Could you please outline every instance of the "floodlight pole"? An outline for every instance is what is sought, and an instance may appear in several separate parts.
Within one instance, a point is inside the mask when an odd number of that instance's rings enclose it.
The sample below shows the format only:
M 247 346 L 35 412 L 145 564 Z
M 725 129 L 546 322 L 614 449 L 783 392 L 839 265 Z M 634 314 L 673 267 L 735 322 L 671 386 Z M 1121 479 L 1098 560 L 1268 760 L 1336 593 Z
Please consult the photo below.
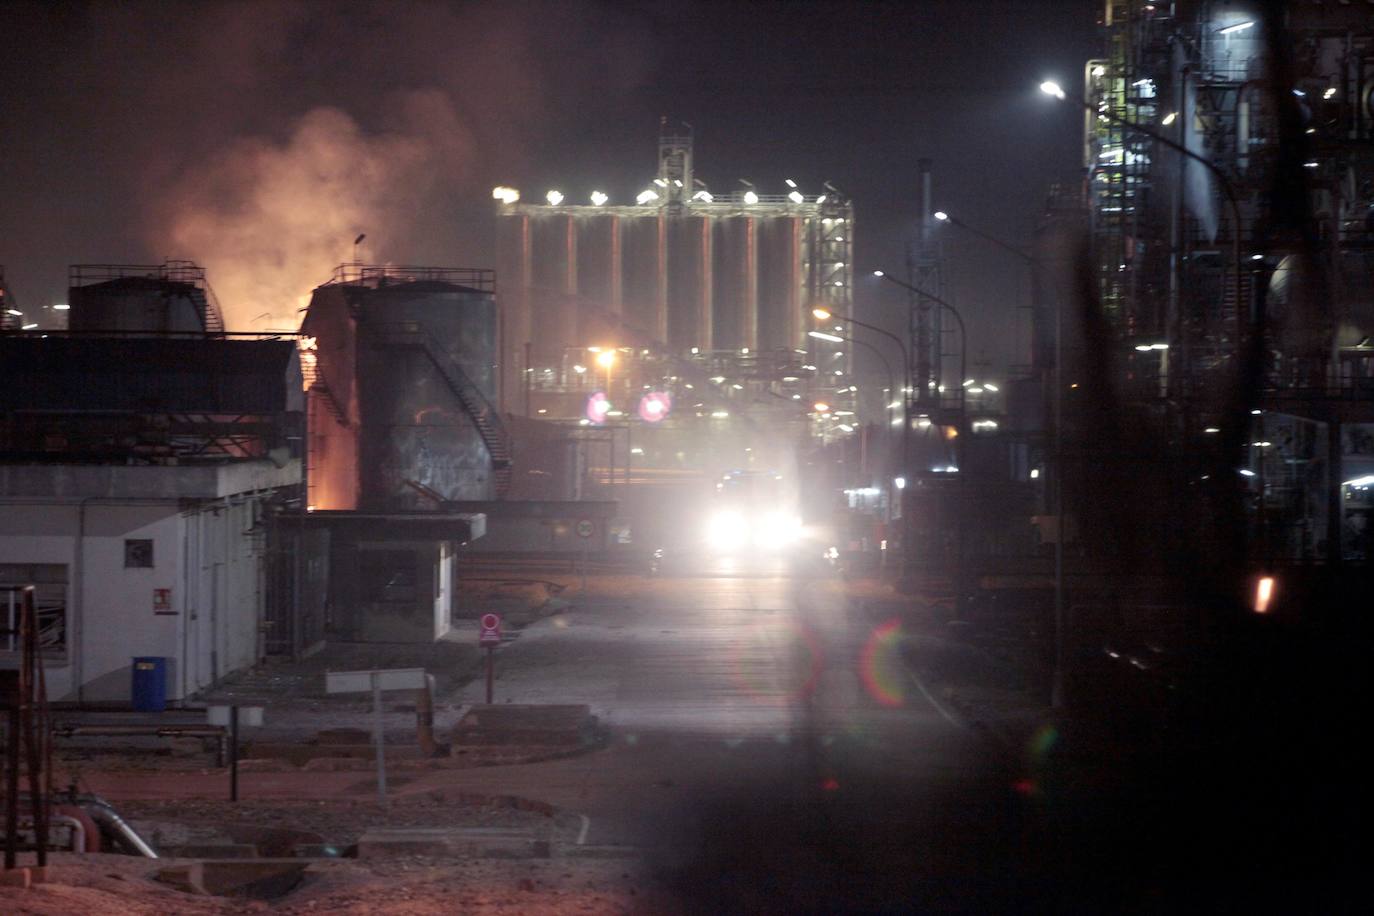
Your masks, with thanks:
M 968 341 L 965 323 L 958 309 L 943 299 L 893 276 L 886 271 L 876 270 L 876 275 L 922 298 L 927 299 L 948 310 L 958 324 L 960 335 L 960 381 L 966 378 Z M 904 556 L 907 568 L 905 572 L 909 575 L 914 573 L 916 557 L 912 521 L 908 506 L 904 505 L 903 526 Z M 908 449 L 912 419 L 911 412 L 915 391 L 913 397 L 903 399 L 906 406 L 904 421 L 904 449 Z M 961 528 L 959 542 L 959 559 L 962 567 L 963 548 L 963 532 Z M 960 419 L 964 417 L 962 387 L 960 391 Z M 955 587 L 962 591 L 962 568 Z M 957 606 L 962 606 L 963 598 L 961 594 L 956 594 Z M 961 441 L 958 446 L 959 455 L 963 454 L 964 445 Z M 910 459 L 908 453 L 904 458 L 907 463 Z M 927 383 L 927 379 L 921 379 L 922 385 Z M 907 480 L 908 486 L 914 481 Z M 961 435 L 965 431 L 958 429 Z
M 1054 446 L 1053 506 L 1056 520 L 1054 547 L 1054 663 L 1051 685 L 1051 707 L 1060 708 L 1064 704 L 1066 627 L 1064 569 L 1064 541 L 1066 530 L 1064 519 L 1063 484 L 1064 475 L 1063 460 L 1063 305 L 1061 296 L 1055 295 L 1055 351 L 1053 376 Z M 1024 262 L 1034 274 L 1043 269 L 1039 259 L 1016 246 L 983 231 L 943 211 L 937 219 L 957 226 L 1009 252 Z
M 911 482 L 911 356 L 901 338 L 892 332 L 844 314 L 830 313 L 829 320 L 841 321 L 884 336 L 897 345 L 897 352 L 901 353 L 901 477 L 905 480 L 900 489 L 904 491 Z M 901 516 L 901 550 L 909 574 L 915 565 L 915 550 L 911 540 L 911 520 L 904 504 Z M 888 498 L 888 513 L 892 512 L 892 499 Z M 877 348 L 867 344 L 878 356 L 882 357 Z M 889 480 L 888 494 L 892 493 Z M 889 364 L 888 373 L 893 374 Z

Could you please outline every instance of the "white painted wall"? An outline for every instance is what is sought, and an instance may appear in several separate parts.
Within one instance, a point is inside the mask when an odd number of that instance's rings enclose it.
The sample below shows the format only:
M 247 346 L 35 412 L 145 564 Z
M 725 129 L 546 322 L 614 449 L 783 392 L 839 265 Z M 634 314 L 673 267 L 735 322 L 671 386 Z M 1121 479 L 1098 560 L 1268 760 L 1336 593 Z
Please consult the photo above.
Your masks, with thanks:
M 184 694 L 192 694 L 234 671 L 252 665 L 258 657 L 259 629 L 263 614 L 262 567 L 251 535 L 257 498 L 228 499 L 200 507 L 184 516 L 187 565 L 187 601 L 183 653 L 186 659 Z
M 48 696 L 55 701 L 129 701 L 131 693 L 131 658 L 138 656 L 161 656 L 168 659 L 168 700 L 182 700 L 231 672 L 252 665 L 258 657 L 258 630 L 262 615 L 261 565 L 251 533 L 257 497 L 230 497 L 183 510 L 176 500 L 129 502 L 0 499 L 0 563 L 60 563 L 68 567 L 68 658 L 46 665 Z M 124 540 L 134 538 L 153 540 L 153 568 L 124 568 Z M 154 609 L 154 589 L 171 589 L 170 614 L 157 614 Z M 0 666 L 15 663 L 0 656 Z
M 456 551 L 452 541 L 441 542 L 438 554 L 434 610 L 434 640 L 440 640 L 451 628 L 453 598 L 456 582 Z

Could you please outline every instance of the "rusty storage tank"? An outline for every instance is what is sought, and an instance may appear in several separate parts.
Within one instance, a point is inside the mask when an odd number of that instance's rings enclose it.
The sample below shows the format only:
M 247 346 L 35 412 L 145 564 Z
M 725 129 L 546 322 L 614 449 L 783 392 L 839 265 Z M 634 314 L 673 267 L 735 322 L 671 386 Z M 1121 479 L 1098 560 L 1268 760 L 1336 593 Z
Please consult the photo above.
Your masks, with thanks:
M 188 261 L 169 261 L 161 265 L 73 265 L 69 271 L 69 299 L 68 328 L 75 331 L 144 334 L 223 332 L 223 323 L 205 279 L 205 270 Z
M 504 495 L 509 483 L 510 442 L 495 403 L 496 309 L 492 271 L 454 268 L 364 267 L 345 265 L 332 282 L 316 289 L 302 332 L 314 337 L 322 376 L 352 361 L 355 378 L 330 381 L 356 443 L 356 509 L 375 512 L 432 510 L 444 501 L 496 499 Z M 328 474 L 331 454 L 315 454 L 312 433 L 312 474 Z M 330 321 L 330 315 L 348 315 L 348 321 Z

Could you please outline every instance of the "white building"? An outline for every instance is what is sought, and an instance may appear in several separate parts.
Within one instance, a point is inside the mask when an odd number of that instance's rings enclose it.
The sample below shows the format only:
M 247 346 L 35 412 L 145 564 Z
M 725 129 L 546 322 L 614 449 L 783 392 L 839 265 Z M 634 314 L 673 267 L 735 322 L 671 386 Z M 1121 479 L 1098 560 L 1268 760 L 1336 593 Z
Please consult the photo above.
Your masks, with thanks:
M 53 702 L 128 703 L 132 695 L 132 660 L 146 656 L 165 660 L 167 700 L 182 701 L 236 670 L 253 664 L 263 656 L 273 628 L 290 628 L 268 604 L 272 520 L 281 508 L 299 507 L 303 486 L 301 458 L 303 397 L 299 360 L 294 340 L 231 339 L 215 335 L 130 335 L 118 336 L 0 334 L 0 523 L 0 668 L 18 665 L 17 611 L 24 586 L 35 585 L 48 696 Z
M 0 668 L 15 665 L 18 659 L 17 609 L 22 586 L 36 584 L 48 696 L 52 701 L 126 702 L 130 699 L 133 657 L 166 658 L 168 701 L 183 700 L 232 671 L 254 664 L 263 654 L 265 611 L 265 506 L 275 493 L 300 481 L 300 460 L 292 459 L 279 468 L 269 461 L 198 467 L 60 466 L 0 466 L 0 611 L 5 632 L 0 647 Z

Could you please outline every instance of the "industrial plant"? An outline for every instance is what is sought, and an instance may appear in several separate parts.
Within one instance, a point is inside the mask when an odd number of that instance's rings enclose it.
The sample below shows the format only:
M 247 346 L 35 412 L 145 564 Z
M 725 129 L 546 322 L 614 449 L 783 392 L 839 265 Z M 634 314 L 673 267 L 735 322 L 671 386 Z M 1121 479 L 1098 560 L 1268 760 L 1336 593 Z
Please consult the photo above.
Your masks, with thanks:
M 1365 897 L 1362 757 L 1349 749 L 1367 684 L 1374 531 L 1374 0 L 1088 0 L 1078 3 L 689 3 L 683 4 L 388 4 L 208 3 L 169 13 L 138 4 L 0 5 L 0 79 L 19 86 L 0 190 L 0 615 L 0 912 L 222 912 L 1348 912 Z
M 1037 366 L 1058 392 L 1065 438 L 1074 444 L 1058 461 L 1071 515 L 1096 515 L 1083 480 L 1104 464 L 1150 493 L 1171 492 L 1167 508 L 1156 501 L 1152 523 L 1163 542 L 1183 534 L 1178 551 L 1223 554 L 1254 570 L 1287 570 L 1288 587 L 1302 594 L 1306 582 L 1369 559 L 1374 416 L 1374 181 L 1374 61 L 1369 14 L 1354 4 L 1293 4 L 1280 36 L 1245 3 L 1167 4 L 1114 0 L 1104 6 L 1105 55 L 1085 62 L 1081 102 L 1049 82 L 1041 90 L 1083 110 L 1083 185 L 1051 190 L 1036 261 Z M 1092 274 L 1088 281 L 1066 268 L 1080 234 L 1090 239 Z M 1090 294 L 1101 311 L 1070 308 L 1073 291 Z M 1112 380 L 1109 389 L 1079 383 L 1098 374 Z M 1063 360 L 1056 371 L 1056 326 L 1062 329 Z M 1151 514 L 1126 494 L 1122 504 Z

